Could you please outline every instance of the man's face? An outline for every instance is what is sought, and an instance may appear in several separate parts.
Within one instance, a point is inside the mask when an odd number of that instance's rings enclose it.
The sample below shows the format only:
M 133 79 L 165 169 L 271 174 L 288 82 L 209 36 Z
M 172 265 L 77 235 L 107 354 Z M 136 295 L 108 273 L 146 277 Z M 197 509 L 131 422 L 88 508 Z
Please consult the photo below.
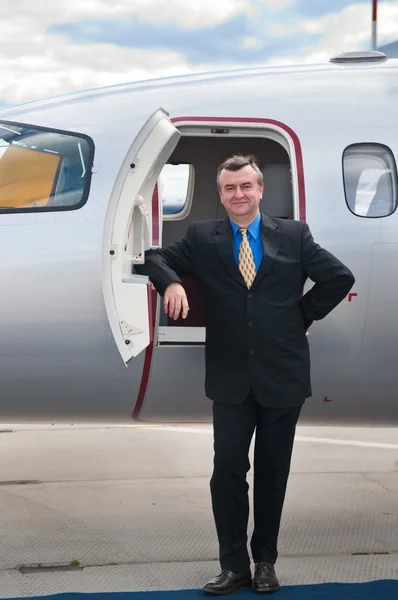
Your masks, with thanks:
M 262 197 L 264 186 L 259 184 L 258 179 L 258 175 L 251 165 L 247 165 L 236 171 L 231 171 L 224 169 L 221 171 L 219 180 L 221 201 L 225 208 L 228 214 L 232 219 L 236 218 L 250 222 L 255 218 L 258 212 L 260 201 Z

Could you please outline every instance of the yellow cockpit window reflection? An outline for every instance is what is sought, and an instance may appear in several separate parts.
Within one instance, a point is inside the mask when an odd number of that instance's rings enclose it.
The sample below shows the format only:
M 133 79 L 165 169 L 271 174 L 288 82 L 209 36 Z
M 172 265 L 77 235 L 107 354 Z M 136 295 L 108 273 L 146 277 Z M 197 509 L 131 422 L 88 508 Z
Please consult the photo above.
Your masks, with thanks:
M 47 205 L 53 189 L 60 160 L 58 155 L 10 145 L 2 155 L 0 162 L 0 208 L 33 208 Z
M 87 135 L 71 133 L 9 122 L 0 121 L 0 212 L 18 212 L 63 210 L 80 208 L 86 202 L 90 184 L 94 151 L 93 141 Z

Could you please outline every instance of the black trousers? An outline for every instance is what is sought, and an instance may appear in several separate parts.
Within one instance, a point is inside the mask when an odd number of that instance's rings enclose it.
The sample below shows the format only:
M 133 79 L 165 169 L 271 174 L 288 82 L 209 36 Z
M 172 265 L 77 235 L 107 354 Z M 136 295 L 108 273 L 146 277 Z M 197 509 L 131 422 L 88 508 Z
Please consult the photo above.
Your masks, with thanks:
M 302 406 L 287 408 L 272 408 L 259 405 L 254 395 L 250 394 L 244 403 L 236 406 L 213 403 L 214 449 L 214 469 L 210 484 L 213 511 L 219 543 L 220 568 L 242 573 L 250 564 L 247 543 L 247 529 L 249 513 L 248 484 L 245 476 L 251 467 L 248 455 L 251 441 L 255 429 L 253 506 L 254 512 L 254 529 L 250 544 L 254 563 L 265 561 L 274 565 L 278 557 L 277 542 L 290 465 L 296 426 Z

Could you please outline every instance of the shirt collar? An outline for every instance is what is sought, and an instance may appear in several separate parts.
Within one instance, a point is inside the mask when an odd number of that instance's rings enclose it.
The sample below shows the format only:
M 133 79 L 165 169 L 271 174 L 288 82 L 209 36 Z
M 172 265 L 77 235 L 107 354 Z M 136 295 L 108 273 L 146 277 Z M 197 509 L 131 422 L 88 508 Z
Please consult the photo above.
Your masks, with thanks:
M 259 212 L 255 219 L 251 222 L 247 229 L 248 231 L 254 239 L 258 239 L 257 238 L 260 232 L 261 214 Z M 230 219 L 230 221 L 234 237 L 238 233 L 239 227 L 239 225 L 238 225 Z

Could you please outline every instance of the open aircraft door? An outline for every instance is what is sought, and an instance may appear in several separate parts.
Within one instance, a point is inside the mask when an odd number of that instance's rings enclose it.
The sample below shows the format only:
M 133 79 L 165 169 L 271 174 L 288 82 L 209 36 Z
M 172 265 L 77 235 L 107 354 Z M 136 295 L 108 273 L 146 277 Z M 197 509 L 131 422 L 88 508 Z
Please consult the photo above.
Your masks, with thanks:
M 161 246 L 162 209 L 159 205 L 158 194 L 154 192 L 159 174 L 178 142 L 181 134 L 173 125 L 165 111 L 159 108 L 146 122 L 135 139 L 121 167 L 113 188 L 105 221 L 103 240 L 102 267 L 102 276 L 104 300 L 111 329 L 122 359 L 126 363 L 145 349 L 153 340 L 151 284 L 146 276 L 132 274 L 132 266 L 143 263 L 145 250 Z

